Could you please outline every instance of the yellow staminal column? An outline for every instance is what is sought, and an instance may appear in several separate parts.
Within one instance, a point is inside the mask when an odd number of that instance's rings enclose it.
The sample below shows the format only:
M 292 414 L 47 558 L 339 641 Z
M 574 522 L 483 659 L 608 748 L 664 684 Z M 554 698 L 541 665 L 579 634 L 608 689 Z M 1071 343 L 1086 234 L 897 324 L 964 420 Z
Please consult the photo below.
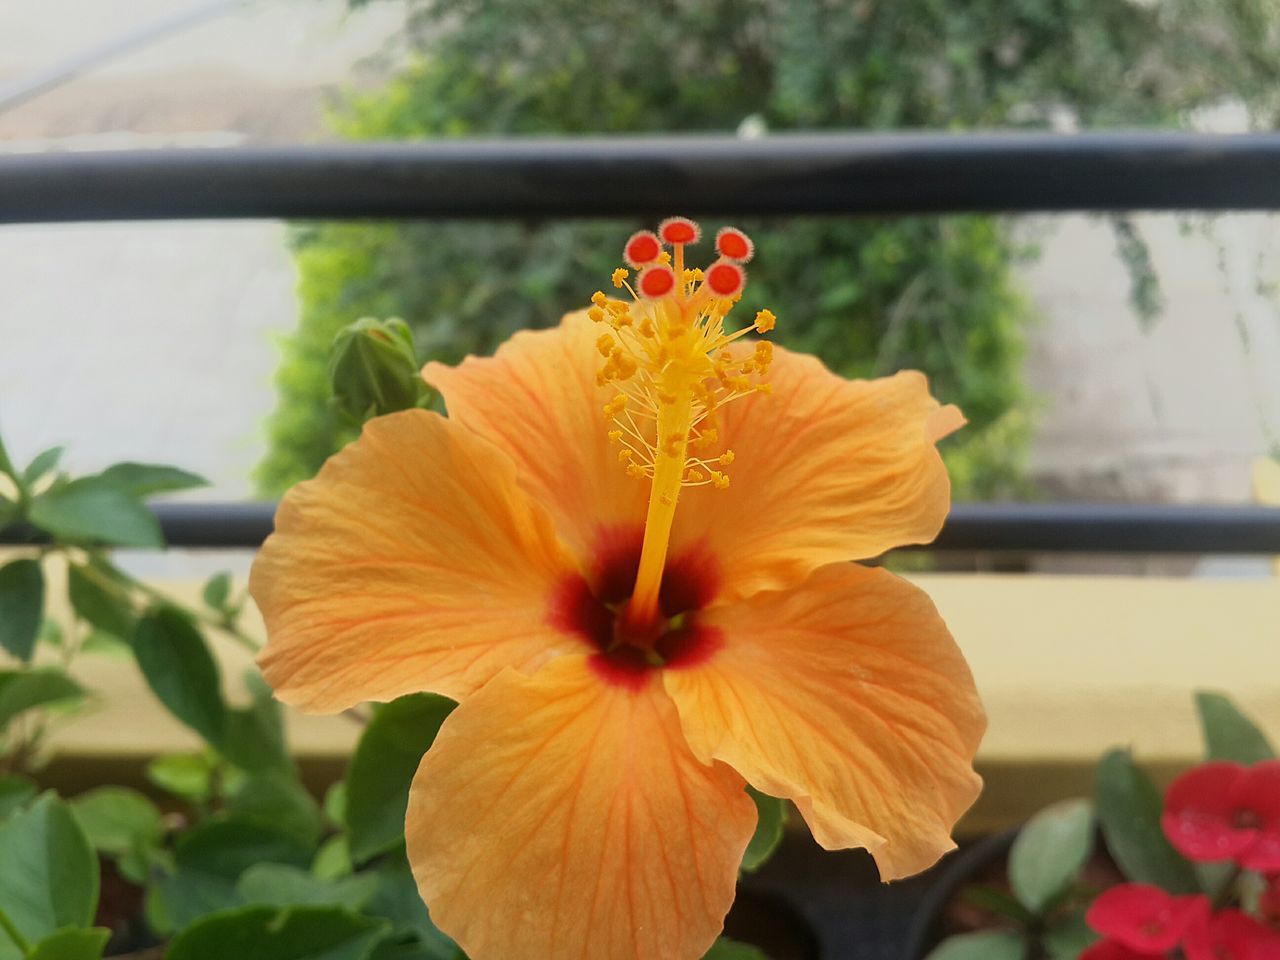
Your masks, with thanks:
M 692 424 L 693 408 L 692 376 L 682 363 L 671 362 L 660 381 L 663 401 L 659 404 L 655 463 L 636 584 L 626 612 L 629 625 L 643 633 L 660 627 L 659 595 L 672 527 L 684 475 L 689 435 Z

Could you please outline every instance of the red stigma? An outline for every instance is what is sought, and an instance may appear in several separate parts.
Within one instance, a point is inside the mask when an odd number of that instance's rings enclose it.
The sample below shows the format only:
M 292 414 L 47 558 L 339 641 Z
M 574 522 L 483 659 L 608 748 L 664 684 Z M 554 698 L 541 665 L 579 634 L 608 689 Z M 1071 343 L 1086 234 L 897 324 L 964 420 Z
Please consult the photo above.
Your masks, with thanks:
M 745 271 L 738 265 L 725 261 L 718 261 L 709 268 L 705 275 L 707 284 L 711 291 L 718 296 L 726 298 L 734 296 L 741 292 L 745 284 Z
M 718 232 L 716 240 L 716 248 L 719 254 L 725 258 L 739 262 L 748 262 L 754 254 L 754 247 L 752 242 L 745 233 L 732 227 L 724 227 Z
M 637 269 L 647 264 L 657 261 L 661 254 L 661 244 L 658 237 L 650 231 L 638 231 L 629 238 L 624 247 L 624 260 L 632 267 Z
M 666 265 L 656 264 L 645 268 L 639 276 L 637 284 L 640 292 L 643 296 L 653 299 L 660 298 L 669 294 L 674 290 L 676 283 L 674 271 Z
M 698 242 L 700 235 L 699 226 L 694 222 L 684 217 L 673 217 L 665 220 L 659 225 L 659 234 L 663 241 L 670 244 L 689 244 Z

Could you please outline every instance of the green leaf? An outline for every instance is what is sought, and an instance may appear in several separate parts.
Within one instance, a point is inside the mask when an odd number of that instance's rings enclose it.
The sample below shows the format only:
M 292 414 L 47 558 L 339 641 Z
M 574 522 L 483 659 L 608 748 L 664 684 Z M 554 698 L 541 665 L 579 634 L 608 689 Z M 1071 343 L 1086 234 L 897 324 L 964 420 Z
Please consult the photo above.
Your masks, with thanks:
M 1173 849 L 1165 838 L 1160 823 L 1162 804 L 1160 794 L 1147 776 L 1135 766 L 1127 750 L 1114 750 L 1103 756 L 1098 766 L 1096 784 L 1096 810 L 1108 848 L 1125 875 L 1130 881 L 1155 885 L 1175 894 L 1192 894 L 1199 890 L 1193 867 Z
M 758 819 L 755 831 L 744 853 L 741 868 L 745 872 L 753 872 L 763 865 L 773 854 L 784 837 L 787 818 L 787 805 L 786 801 L 766 795 L 748 786 L 747 791 L 756 805 Z
M 0 530 L 2 530 L 11 524 L 17 521 L 19 513 L 19 507 L 17 503 L 1 495 L 0 496 Z
M 207 918 L 183 931 L 172 942 L 165 960 L 359 960 L 363 960 L 385 932 L 385 924 L 334 907 L 300 907 L 283 910 L 272 907 L 251 907 Z
M 241 709 L 230 709 L 227 714 L 227 728 L 219 751 L 231 762 L 244 770 L 255 771 L 274 770 L 292 772 L 295 767 L 286 745 L 281 706 L 257 669 L 245 673 L 245 684 L 251 696 L 251 706 Z
M 322 807 L 325 818 L 330 825 L 336 828 L 345 829 L 347 800 L 346 795 L 346 781 L 338 781 L 330 785 L 325 794 Z
M 238 883 L 238 889 L 242 897 L 249 903 L 279 906 L 307 905 L 320 906 L 326 905 L 344 906 L 357 911 L 365 907 L 376 892 L 379 885 L 379 878 L 373 874 L 362 874 L 329 881 L 320 879 L 309 871 L 278 864 L 258 864 L 245 871 Z
M 1009 877 L 1012 888 L 1019 901 L 1032 913 L 1040 915 L 1077 880 L 1082 869 L 1092 854 L 1094 839 L 1094 818 L 1091 804 L 1085 800 L 1067 800 L 1050 806 L 1033 816 L 1020 832 L 1012 847 L 1009 858 Z
M 0 826 L 0 908 L 23 937 L 33 944 L 67 926 L 86 927 L 92 922 L 97 907 L 99 878 L 97 859 L 85 835 L 66 804 L 51 794 L 45 794 L 29 809 L 13 816 Z
M 208 481 L 201 476 L 170 466 L 129 462 L 121 462 L 110 467 L 98 475 L 99 479 L 110 483 L 138 498 L 146 497 L 156 493 L 169 492 L 208 486 Z
M 412 932 L 423 945 L 433 952 L 428 955 L 445 960 L 458 956 L 458 949 L 451 939 L 435 926 L 420 895 L 404 851 L 403 846 L 379 863 L 375 872 L 379 880 L 379 886 L 374 896 L 365 909 L 365 913 L 391 921 L 397 931 Z
M 139 620 L 131 642 L 137 662 L 150 688 L 176 718 L 197 732 L 215 747 L 222 743 L 227 728 L 226 709 L 222 696 L 219 670 L 203 636 L 182 613 L 170 607 L 160 607 Z
M 1028 945 L 1023 936 L 1011 931 L 999 930 L 990 930 L 952 936 L 943 941 L 927 955 L 926 960 L 1024 960 L 1028 950 Z
M 321 815 L 317 804 L 292 772 L 276 771 L 262 771 L 250 774 L 228 799 L 227 808 L 230 813 L 245 818 L 254 818 L 273 824 L 280 830 L 288 833 L 309 847 L 316 845 L 321 831 Z
M 1015 898 L 1002 890 L 991 886 L 979 884 L 965 886 L 959 893 L 960 899 L 995 915 L 1006 917 L 1021 926 L 1028 926 L 1036 922 L 1037 917 Z
M 33 501 L 29 515 L 31 522 L 59 539 L 74 542 L 90 542 L 121 546 L 159 549 L 164 547 L 164 541 L 158 522 L 138 497 L 109 481 L 96 477 L 85 477 L 60 486 L 56 484 Z
M 229 572 L 224 571 L 215 574 L 208 579 L 203 588 L 202 597 L 205 604 L 212 609 L 218 611 L 225 611 L 230 594 L 231 584 L 231 576 Z
M 109 575 L 97 568 L 86 564 L 73 563 L 68 566 L 68 591 L 71 604 L 76 613 L 95 628 L 116 637 L 129 639 L 135 627 L 135 618 L 131 608 L 118 591 L 112 589 L 106 582 Z
M 58 668 L 41 668 L 25 671 L 0 671 L 0 730 L 16 716 L 28 710 L 85 696 L 85 690 L 74 680 Z
M 30 660 L 39 634 L 44 604 L 44 579 L 40 564 L 35 559 L 18 559 L 0 569 L 0 646 L 17 658 L 25 662 Z
M 756 947 L 726 938 L 719 938 L 708 952 L 704 956 L 703 960 L 768 960 L 767 956 Z
M 1261 730 L 1237 709 L 1227 695 L 1199 690 L 1194 696 L 1208 760 L 1231 761 L 1247 765 L 1276 758 L 1275 751 Z
M 2 438 L 0 438 L 0 473 L 3 473 L 17 480 L 17 472 L 10 458 Z
M 71 808 L 93 846 L 100 852 L 119 855 L 156 846 L 164 835 L 163 815 L 149 799 L 137 791 L 118 786 L 105 786 L 94 789 L 71 800 Z
M 344 834 L 332 836 L 322 844 L 316 854 L 311 867 L 311 872 L 318 878 L 324 880 L 334 880 L 351 874 L 353 870 L 348 840 Z
M 91 928 L 87 929 L 67 928 L 55 933 L 36 944 L 25 960 L 101 960 L 112 931 L 105 928 Z
M 27 804 L 37 793 L 37 785 L 26 777 L 16 775 L 0 776 L 0 820 L 4 819 Z
M 203 805 L 211 799 L 213 787 L 213 765 L 207 757 L 196 755 L 175 754 L 156 758 L 148 763 L 145 772 L 151 783 L 176 796 L 197 805 Z
M 400 698 L 377 709 L 358 744 L 346 776 L 347 792 L 346 818 L 353 860 L 359 864 L 402 843 L 410 782 L 423 756 L 432 743 L 440 726 L 455 706 L 452 700 L 429 694 L 417 694 Z
M 61 446 L 56 446 L 42 452 L 35 457 L 23 472 L 21 484 L 25 487 L 29 487 L 43 477 L 57 465 L 61 458 L 65 448 Z
M 1083 911 L 1075 911 L 1070 914 L 1047 929 L 1042 937 L 1042 942 L 1048 956 L 1048 960 L 1076 960 L 1085 949 L 1101 938 L 1085 922 Z
M 157 888 L 166 919 L 177 928 L 181 928 L 208 914 L 246 905 L 237 887 L 240 876 L 249 868 L 259 863 L 280 863 L 304 869 L 310 861 L 311 850 L 294 837 L 267 824 L 236 818 L 225 818 L 206 821 L 190 830 L 179 839 L 174 852 L 174 872 L 160 881 Z

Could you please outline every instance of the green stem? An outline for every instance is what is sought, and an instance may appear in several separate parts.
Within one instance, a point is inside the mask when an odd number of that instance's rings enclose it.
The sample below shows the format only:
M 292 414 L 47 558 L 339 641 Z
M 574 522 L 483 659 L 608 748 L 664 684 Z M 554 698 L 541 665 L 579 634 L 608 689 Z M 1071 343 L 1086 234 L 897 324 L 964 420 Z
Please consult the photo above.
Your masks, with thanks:
M 20 933 L 2 909 L 0 909 L 0 928 L 10 939 L 24 956 L 30 952 L 32 948 L 32 944 Z
M 1226 906 L 1230 901 L 1240 878 L 1242 874 L 1242 868 L 1236 865 L 1232 869 L 1212 899 L 1212 910 L 1216 912 Z

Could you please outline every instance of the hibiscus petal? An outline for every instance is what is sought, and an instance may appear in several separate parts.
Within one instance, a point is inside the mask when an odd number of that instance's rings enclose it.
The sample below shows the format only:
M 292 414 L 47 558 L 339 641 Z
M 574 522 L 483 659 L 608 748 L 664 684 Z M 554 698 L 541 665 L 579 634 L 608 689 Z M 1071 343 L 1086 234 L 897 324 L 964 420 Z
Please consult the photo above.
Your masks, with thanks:
M 411 791 L 406 825 L 409 856 L 422 894 L 436 923 L 475 960 L 696 960 L 710 947 L 733 899 L 737 868 L 754 827 L 755 813 L 741 777 L 722 764 L 699 764 L 684 742 L 674 708 L 653 671 L 631 674 L 599 669 L 599 659 L 567 655 L 530 678 L 505 671 L 451 714 L 419 769 Z
M 837 563 L 821 569 L 792 591 L 762 594 L 697 614 L 697 629 L 719 632 L 719 644 L 703 643 L 708 654 L 664 671 L 665 682 L 676 703 L 688 741 L 701 759 L 726 761 L 762 792 L 795 800 L 819 843 L 829 849 L 863 845 L 872 852 L 885 880 L 924 870 L 953 846 L 949 830 L 977 796 L 981 783 L 970 767 L 986 723 L 968 667 L 931 602 L 919 589 L 882 570 Z
M 450 418 L 485 437 L 506 452 L 517 463 L 519 484 L 549 511 L 561 536 L 579 557 L 593 551 L 603 530 L 643 525 L 649 485 L 627 477 L 607 436 L 610 429 L 601 408 L 618 390 L 596 385 L 595 377 L 602 361 L 594 343 L 602 330 L 582 313 L 568 314 L 557 329 L 519 332 L 499 348 L 493 358 L 469 357 L 456 367 L 428 362 L 422 375 L 444 395 Z
M 683 492 L 673 535 L 674 550 L 702 545 L 724 559 L 725 593 L 737 597 L 798 582 L 816 567 L 830 562 L 875 557 L 895 546 L 932 541 L 940 529 L 950 506 L 950 484 L 935 443 L 965 423 L 957 407 L 940 405 L 929 394 L 926 377 L 912 370 L 879 380 L 847 380 L 832 373 L 816 358 L 777 348 L 767 377 L 772 392 L 730 402 L 720 413 L 720 438 L 735 453 L 728 489 L 692 488 Z
M 584 649 L 582 640 L 546 625 L 549 596 L 572 568 L 545 514 L 515 485 L 515 467 L 499 450 L 436 414 L 413 410 L 369 421 L 360 439 L 329 460 L 316 479 L 296 485 L 285 497 L 276 516 L 276 529 L 255 561 L 249 586 L 267 625 L 270 641 L 258 660 L 268 681 L 282 701 L 316 712 L 337 712 L 365 700 L 389 700 L 410 692 L 433 691 L 459 700 L 507 666 L 531 672 L 560 651 Z

